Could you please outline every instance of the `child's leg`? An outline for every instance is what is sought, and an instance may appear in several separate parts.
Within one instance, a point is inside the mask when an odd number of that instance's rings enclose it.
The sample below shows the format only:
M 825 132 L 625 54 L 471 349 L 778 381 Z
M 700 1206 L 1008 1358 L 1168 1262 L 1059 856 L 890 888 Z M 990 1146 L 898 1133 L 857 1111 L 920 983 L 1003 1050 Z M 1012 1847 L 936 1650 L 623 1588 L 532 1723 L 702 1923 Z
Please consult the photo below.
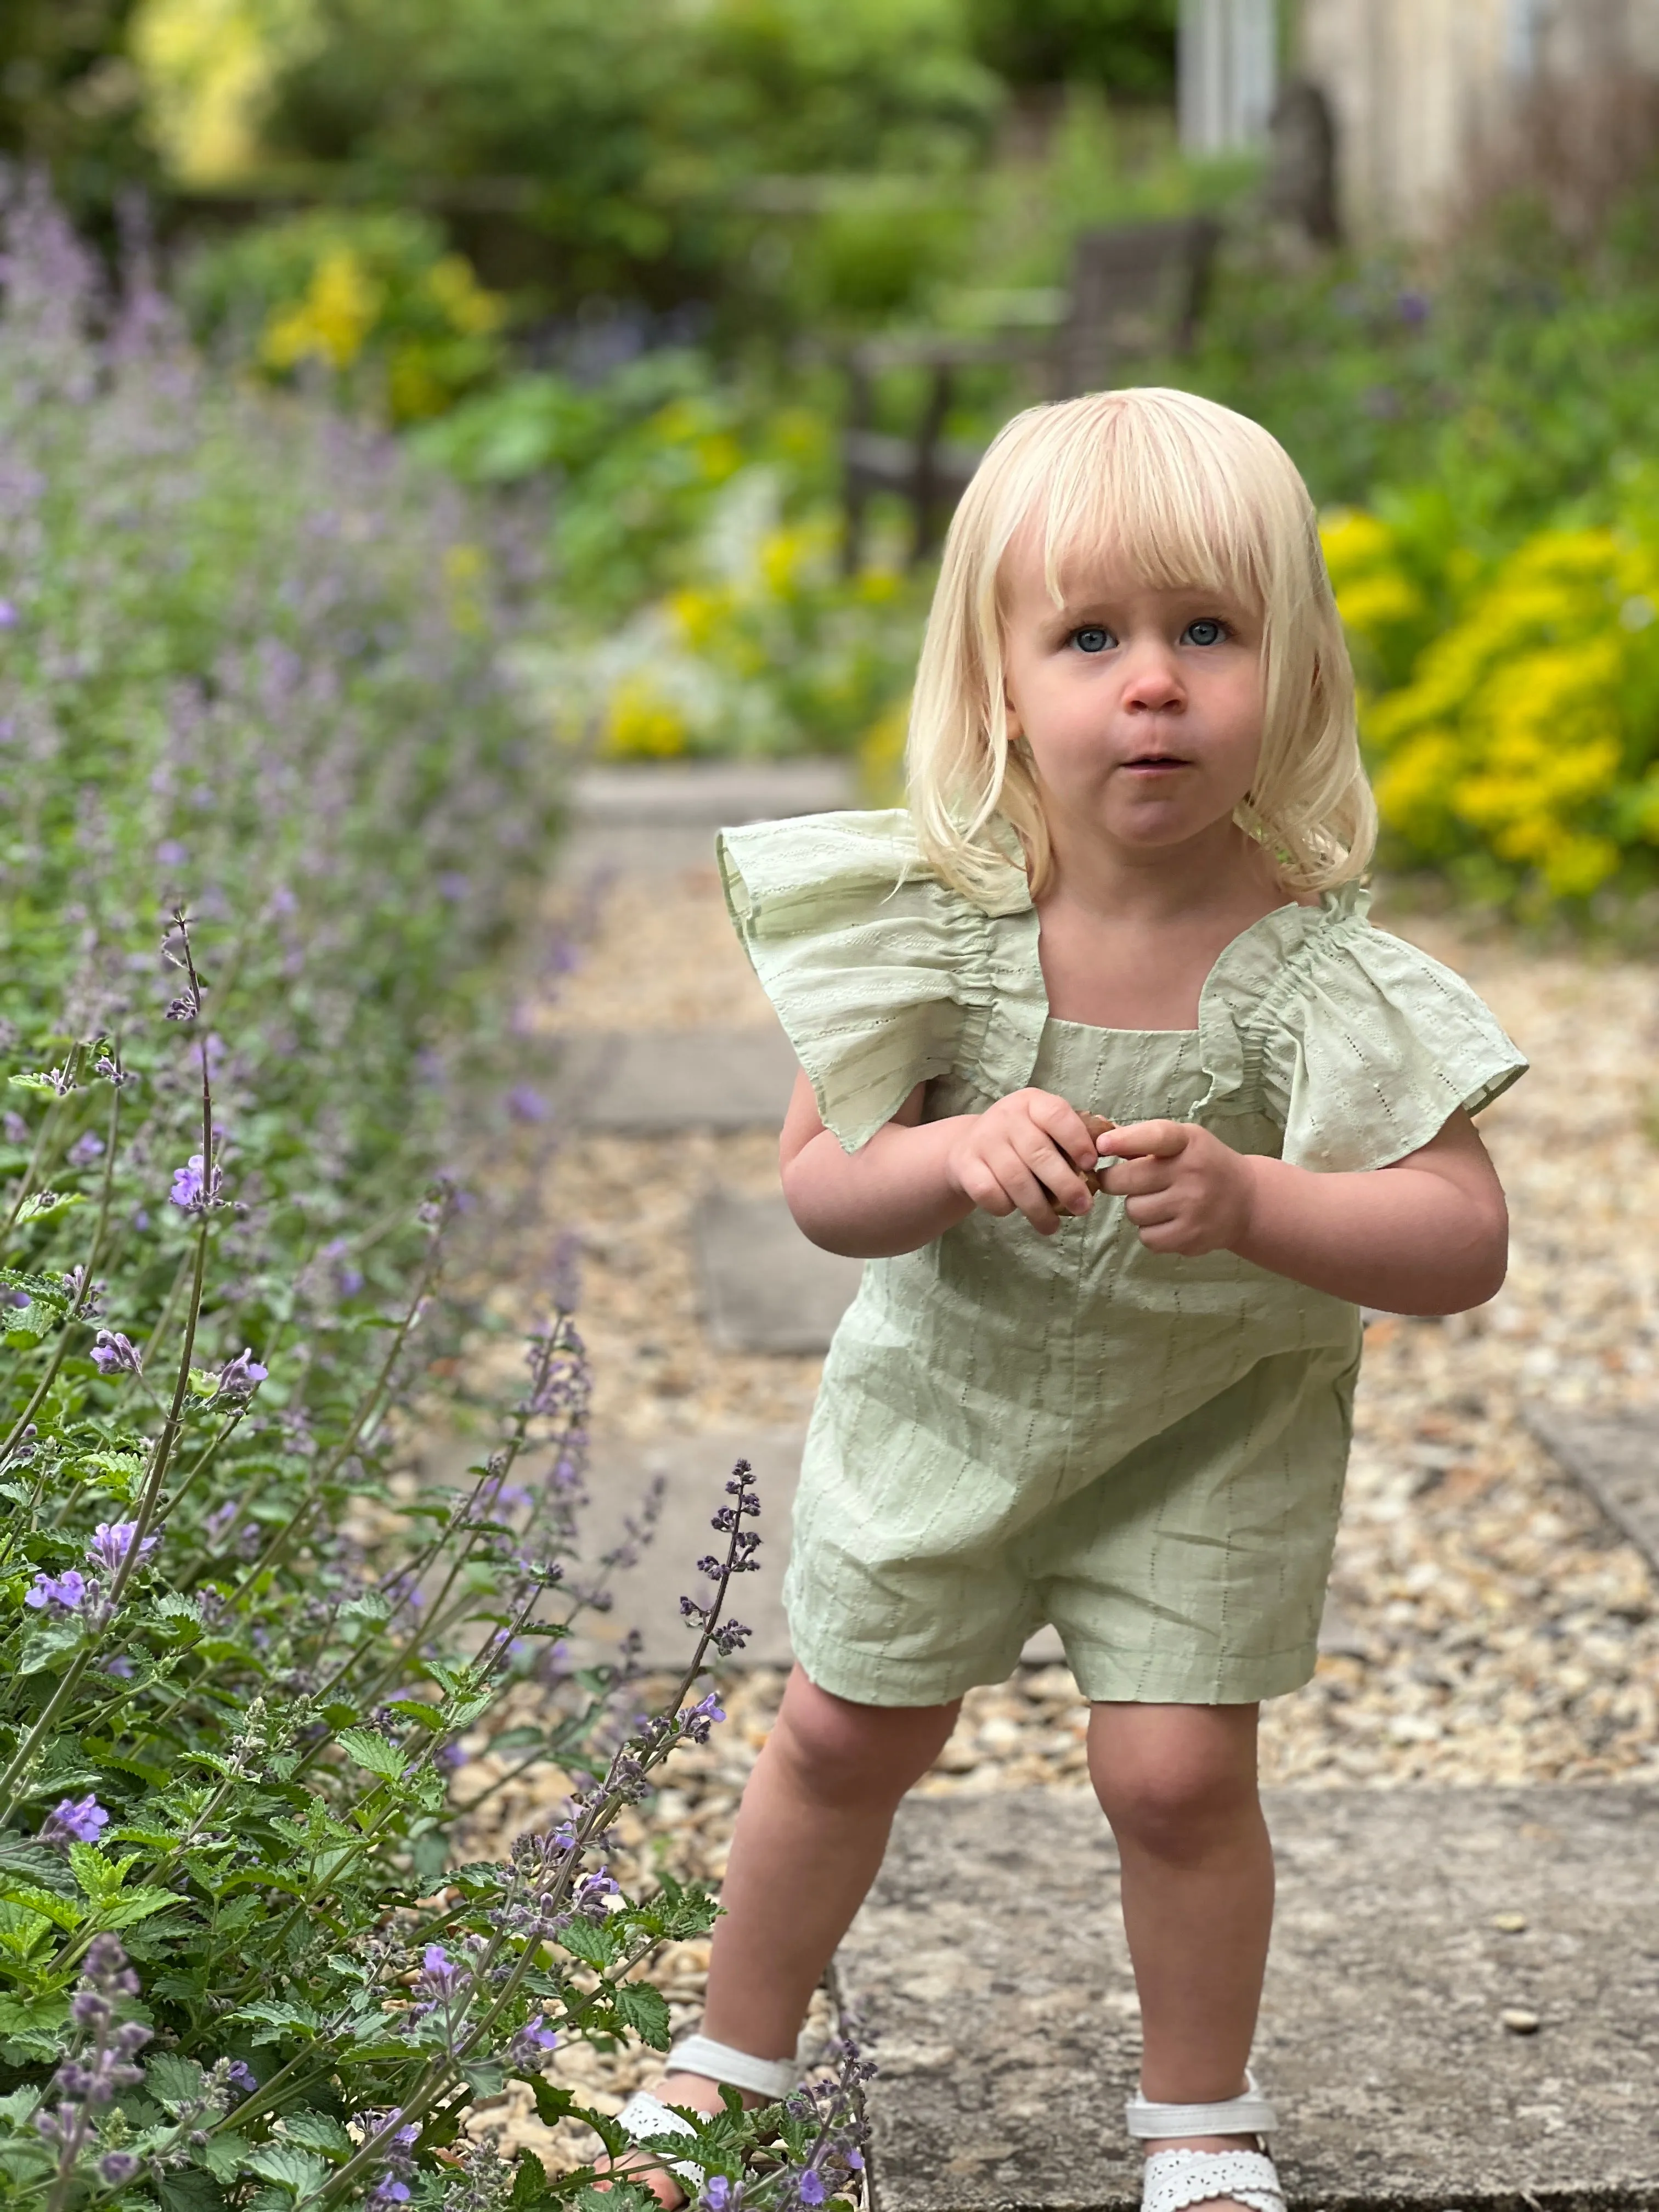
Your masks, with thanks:
M 951 1734 L 959 1703 L 923 1708 L 878 1708 L 854 1705 L 817 1688 L 797 1666 L 791 1675 L 776 1723 L 745 1787 L 721 1892 L 724 1911 L 714 1933 L 703 2029 L 711 2039 L 762 2058 L 792 2057 L 813 1990 L 879 1867 L 895 1811 L 904 1793 L 930 1766 Z M 718 2112 L 720 2088 L 702 2076 L 674 2072 L 654 2093 L 668 2104 Z M 668 2203 L 680 2195 L 672 2176 L 641 2176 Z
M 1256 1706 L 1096 1705 L 1091 1711 L 1089 1746 L 1091 1780 L 1117 1839 L 1121 1861 L 1123 1912 L 1143 2015 L 1143 2093 L 1154 2102 L 1205 2103 L 1230 2100 L 1243 2092 L 1265 1969 L 1273 1901 L 1273 1861 L 1256 1790 Z M 1244 2137 L 1182 2138 L 1193 2148 L 1248 2148 Z

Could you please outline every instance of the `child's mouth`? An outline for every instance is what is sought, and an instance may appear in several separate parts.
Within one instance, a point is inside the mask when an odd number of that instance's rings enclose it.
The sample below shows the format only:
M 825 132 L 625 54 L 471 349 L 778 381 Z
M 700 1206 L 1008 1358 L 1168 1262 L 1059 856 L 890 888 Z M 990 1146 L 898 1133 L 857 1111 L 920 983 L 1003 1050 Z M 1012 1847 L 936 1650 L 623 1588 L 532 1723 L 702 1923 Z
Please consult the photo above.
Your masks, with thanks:
M 1178 757 L 1159 754 L 1151 754 L 1134 757 L 1123 763 L 1128 769 L 1138 771 L 1162 771 L 1183 768 L 1190 763 Z

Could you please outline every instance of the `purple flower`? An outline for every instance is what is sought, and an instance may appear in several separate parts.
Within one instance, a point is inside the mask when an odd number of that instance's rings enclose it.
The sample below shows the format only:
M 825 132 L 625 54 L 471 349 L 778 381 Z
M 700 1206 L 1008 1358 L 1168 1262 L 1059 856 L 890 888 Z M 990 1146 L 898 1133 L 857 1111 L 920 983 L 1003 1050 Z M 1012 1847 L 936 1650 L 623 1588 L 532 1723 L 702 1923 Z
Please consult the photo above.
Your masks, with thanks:
M 815 2207 L 822 2205 L 826 2201 L 828 2191 L 823 2178 L 815 2167 L 807 2166 L 796 2176 L 796 2188 L 799 2201 L 807 2206 Z
M 173 1190 L 168 1190 L 168 1197 L 174 1206 L 181 1206 L 189 1215 L 219 1203 L 219 1187 L 224 1180 L 216 1167 L 209 1176 L 200 1152 L 193 1152 L 185 1167 L 173 1170 Z
M 139 2170 L 141 2162 L 137 2155 L 128 2151 L 118 2149 L 107 2153 L 100 2160 L 98 2171 L 102 2180 L 110 2186 L 120 2186 L 131 2180 Z
M 19 619 L 17 611 L 14 604 L 9 599 L 0 599 L 0 630 L 9 629 L 15 626 Z
M 116 1655 L 105 1662 L 103 1672 L 121 1680 L 131 1680 L 134 1678 L 135 1669 L 131 1661 L 122 1655 Z
M 139 1374 L 142 1370 L 142 1358 L 137 1349 L 124 1334 L 100 1328 L 89 1357 L 105 1376 L 121 1373 Z
M 224 2076 L 226 2087 L 240 2096 L 245 2097 L 252 2094 L 258 2086 L 257 2079 L 246 2062 L 233 2058 L 226 2063 Z
M 1400 294 L 1396 302 L 1396 310 L 1401 320 L 1410 326 L 1419 326 L 1428 319 L 1431 313 L 1431 302 L 1424 294 L 1415 289 L 1408 289 Z
M 423 1972 L 439 1986 L 445 1989 L 453 1988 L 459 1970 L 442 1945 L 432 1944 L 425 1948 L 422 1960 Z
M 743 2191 L 741 2183 L 734 2186 L 725 2176 L 713 2175 L 707 2179 L 700 2200 L 701 2204 L 709 2212 L 734 2212 L 742 2201 Z
M 544 1122 L 550 1116 L 553 1109 L 539 1091 L 526 1085 L 515 1085 L 507 1094 L 507 1103 L 510 1115 L 515 1121 L 532 1124 Z
M 225 1365 L 218 1377 L 218 1395 L 231 1398 L 248 1398 L 268 1376 L 269 1369 L 252 1358 L 250 1348 L 245 1347 L 242 1352 Z
M 73 1168 L 82 1169 L 90 1165 L 104 1153 L 104 1141 L 93 1131 L 86 1131 L 70 1148 L 66 1156 L 67 1164 Z
M 38 1572 L 33 1584 L 23 1597 L 25 1605 L 38 1610 L 52 1605 L 67 1612 L 78 1611 L 85 1602 L 88 1594 L 88 1584 L 79 1571 L 70 1567 L 60 1577 L 50 1577 L 43 1571 Z
M 87 1556 L 91 1563 L 112 1576 L 118 1571 L 130 1550 L 137 1530 L 137 1522 L 124 1522 L 114 1524 L 100 1523 L 87 1547 Z M 144 1536 L 137 1550 L 139 1564 L 147 1559 L 160 1543 L 159 1532 Z
M 169 868 L 183 866 L 189 860 L 188 850 L 183 844 L 174 839 L 167 839 L 161 842 L 155 848 L 155 857 L 162 866 Z
M 8 1109 L 0 1117 L 0 1134 L 3 1134 L 5 1142 L 15 1146 L 26 1146 L 29 1140 L 29 1127 L 23 1117 L 13 1110 Z
M 451 871 L 440 873 L 435 879 L 435 886 L 443 898 L 453 903 L 458 903 L 467 897 L 471 888 L 470 880 L 466 875 L 459 872 Z
M 96 1844 L 111 1815 L 98 1804 L 94 1796 L 89 1793 L 80 1800 L 62 1799 L 42 1825 L 38 1838 L 42 1844 L 66 1848 L 72 1842 Z
M 538 2013 L 521 2026 L 512 2039 L 507 2054 L 509 2064 L 522 2070 L 531 2070 L 539 2068 L 558 2045 L 557 2034 L 544 2026 L 544 2014 Z

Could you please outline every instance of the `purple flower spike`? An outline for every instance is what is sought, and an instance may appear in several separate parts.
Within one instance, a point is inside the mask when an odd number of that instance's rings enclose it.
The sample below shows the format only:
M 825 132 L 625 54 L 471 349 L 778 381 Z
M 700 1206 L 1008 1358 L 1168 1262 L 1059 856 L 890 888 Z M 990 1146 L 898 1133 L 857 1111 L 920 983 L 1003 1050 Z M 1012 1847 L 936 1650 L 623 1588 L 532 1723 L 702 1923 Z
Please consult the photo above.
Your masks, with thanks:
M 824 2204 L 829 2191 L 823 2176 L 816 2168 L 808 2166 L 797 2176 L 796 2186 L 799 2201 L 811 2208 Z
M 37 1573 L 34 1583 L 23 1597 L 25 1605 L 38 1610 L 51 1605 L 67 1612 L 78 1611 L 85 1603 L 88 1595 L 88 1585 L 78 1570 L 70 1568 L 60 1577 L 53 1577 L 43 1572 Z
M 123 1373 L 139 1374 L 142 1370 L 142 1357 L 137 1349 L 123 1333 L 99 1329 L 90 1356 L 100 1372 L 106 1376 Z
M 508 2051 L 508 2062 L 511 2066 L 526 2071 L 538 2070 L 557 2045 L 559 2039 L 556 2033 L 544 2027 L 544 2015 L 538 2013 L 525 2022 L 512 2039 Z
M 243 1351 L 225 1365 L 218 1379 L 219 1395 L 234 1398 L 248 1398 L 268 1376 L 268 1369 L 252 1358 L 250 1348 L 244 1347 Z
M 111 1816 L 100 1805 L 92 1793 L 79 1800 L 62 1799 L 43 1824 L 37 1839 L 46 1844 L 64 1848 L 73 1842 L 95 1844 Z
M 9 599 L 0 599 L 0 630 L 9 629 L 16 626 L 19 618 L 16 606 Z

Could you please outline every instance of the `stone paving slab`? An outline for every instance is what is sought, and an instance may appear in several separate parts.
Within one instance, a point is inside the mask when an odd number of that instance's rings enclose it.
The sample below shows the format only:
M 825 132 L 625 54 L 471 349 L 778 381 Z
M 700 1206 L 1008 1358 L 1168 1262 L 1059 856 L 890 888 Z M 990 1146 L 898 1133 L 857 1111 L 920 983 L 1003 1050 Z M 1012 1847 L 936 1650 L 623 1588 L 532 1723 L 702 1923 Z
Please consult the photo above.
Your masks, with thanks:
M 1293 2212 L 1462 2212 L 1659 2205 L 1659 1925 L 1652 1872 L 1659 1837 L 1659 1792 L 1599 1786 L 1528 1790 L 1283 1790 L 1267 1794 L 1279 1867 L 1279 1905 L 1255 2064 L 1281 2114 L 1275 2148 Z M 901 1810 L 885 1868 L 838 1958 L 841 1993 L 876 2032 L 872 2168 L 877 2212 L 992 2212 L 1012 2207 L 1124 2212 L 1139 2202 L 1138 2163 L 1121 2132 L 1121 2107 L 1136 2079 L 1139 2041 L 1133 1984 L 1118 1917 L 1116 1855 L 1103 1820 L 1082 1792 L 1030 1791 L 908 1802 Z M 1506 2030 L 1504 2010 L 1539 2021 L 1535 2033 Z
M 1653 1420 L 1626 1415 L 1599 1418 L 1533 1406 L 1523 1412 L 1527 1425 L 1540 1443 L 1595 1499 L 1603 1510 L 1656 1567 L 1659 1567 L 1659 1427 Z
M 796 1226 L 782 1198 L 751 1198 L 715 1190 L 700 1205 L 693 1222 L 694 1250 L 705 1303 L 705 1323 L 713 1342 L 722 1351 L 806 1355 L 825 1352 L 837 1324 L 860 1285 L 863 1263 L 813 1246 Z
M 567 873 L 583 875 L 596 872 L 661 875 L 714 864 L 714 832 L 723 826 L 857 805 L 856 780 L 850 763 L 833 758 L 773 762 L 709 762 L 611 766 L 591 769 L 575 780 L 571 791 L 571 829 L 561 851 L 561 865 Z
M 653 1480 L 665 1480 L 664 1504 L 654 1538 L 636 1565 L 610 1578 L 615 1601 L 611 1612 L 584 1624 L 584 1639 L 594 1648 L 614 1647 L 631 1627 L 641 1631 L 647 1660 L 671 1668 L 689 1659 L 694 1640 L 678 1610 L 682 1593 L 702 1599 L 710 1587 L 696 1573 L 696 1562 L 720 1543 L 709 1524 L 714 1513 L 728 1502 L 724 1488 L 738 1458 L 750 1460 L 761 1500 L 759 1570 L 735 1582 L 730 1612 L 756 1632 L 742 1654 L 744 1663 L 787 1667 L 792 1657 L 781 1602 L 791 1506 L 799 1476 L 804 1432 L 788 1430 L 738 1433 L 712 1431 L 661 1438 L 643 1443 L 604 1443 L 595 1446 L 589 1468 L 590 1506 L 584 1521 L 586 1561 L 621 1539 Z
M 769 1026 L 724 1030 L 708 1029 L 641 1034 L 596 1032 L 569 1034 L 562 1042 L 555 1090 L 562 1111 L 576 1126 L 623 1134 L 668 1135 L 692 1127 L 722 1132 L 781 1127 L 799 1064 L 781 1030 Z

